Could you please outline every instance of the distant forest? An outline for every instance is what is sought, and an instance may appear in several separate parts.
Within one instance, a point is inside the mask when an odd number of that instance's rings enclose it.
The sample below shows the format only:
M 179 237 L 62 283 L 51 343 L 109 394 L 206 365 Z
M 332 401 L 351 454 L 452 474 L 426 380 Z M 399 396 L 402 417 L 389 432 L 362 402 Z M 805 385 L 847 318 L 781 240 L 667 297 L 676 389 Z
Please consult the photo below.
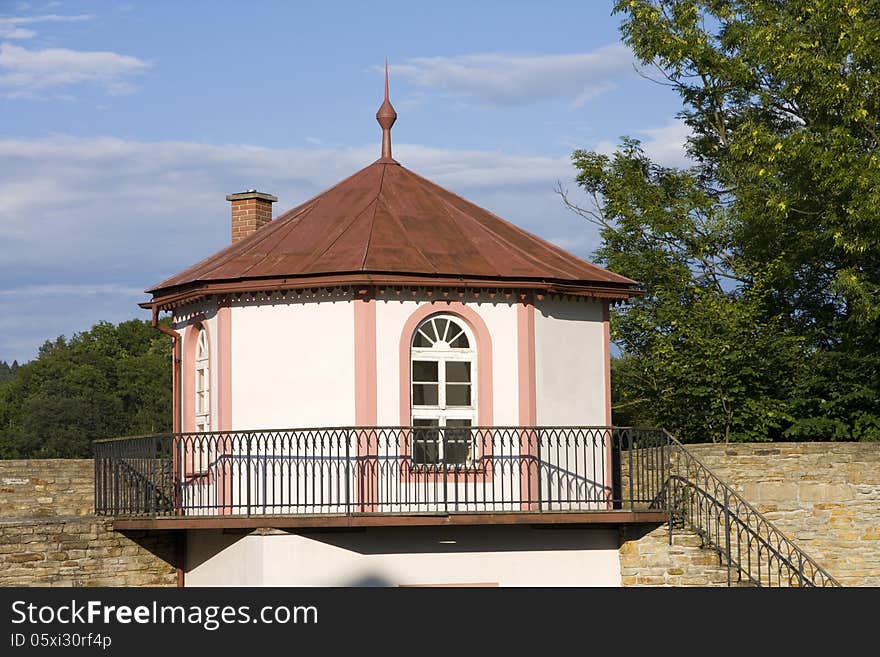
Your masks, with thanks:
M 100 438 L 171 431 L 171 339 L 144 321 L 135 319 L 115 325 L 103 321 L 69 339 L 62 336 L 44 343 L 35 359 L 24 364 L 0 362 L 0 458 L 21 458 L 88 457 L 92 455 L 91 441 Z
M 12 378 L 20 367 L 16 359 L 10 364 L 5 361 L 0 361 L 0 384 L 4 383 L 7 380 Z

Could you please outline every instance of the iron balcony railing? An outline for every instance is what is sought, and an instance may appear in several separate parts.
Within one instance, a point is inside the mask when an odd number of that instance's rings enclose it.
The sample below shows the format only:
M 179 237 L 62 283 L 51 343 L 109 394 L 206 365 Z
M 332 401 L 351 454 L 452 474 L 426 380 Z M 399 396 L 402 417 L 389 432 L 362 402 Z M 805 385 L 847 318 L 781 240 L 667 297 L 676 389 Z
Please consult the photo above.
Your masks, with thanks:
M 728 568 L 728 583 L 739 582 L 760 586 L 839 586 L 837 581 L 665 430 L 646 428 L 591 427 L 346 427 L 332 428 L 168 434 L 97 441 L 95 445 L 95 513 L 115 517 L 398 514 L 653 510 L 665 511 L 671 537 L 674 524 L 697 532 Z
M 346 427 L 335 428 L 172 434 L 96 441 L 96 513 L 115 516 L 427 513 L 649 509 L 661 496 L 665 470 L 653 461 L 660 455 L 646 446 L 661 448 L 668 440 L 662 431 L 597 427 L 490 427 L 468 428 L 420 427 Z

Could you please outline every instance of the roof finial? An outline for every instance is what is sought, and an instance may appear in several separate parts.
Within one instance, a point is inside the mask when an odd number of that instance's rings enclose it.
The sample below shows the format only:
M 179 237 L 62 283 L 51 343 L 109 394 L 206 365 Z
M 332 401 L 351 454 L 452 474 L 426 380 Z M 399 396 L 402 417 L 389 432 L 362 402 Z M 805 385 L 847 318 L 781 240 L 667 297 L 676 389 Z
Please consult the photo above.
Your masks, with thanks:
M 384 101 L 377 112 L 376 117 L 378 122 L 382 128 L 382 143 L 381 160 L 386 161 L 394 161 L 392 157 L 390 130 L 397 118 L 397 114 L 390 102 L 389 97 L 389 88 L 388 61 L 386 57 L 385 68 L 385 78 Z

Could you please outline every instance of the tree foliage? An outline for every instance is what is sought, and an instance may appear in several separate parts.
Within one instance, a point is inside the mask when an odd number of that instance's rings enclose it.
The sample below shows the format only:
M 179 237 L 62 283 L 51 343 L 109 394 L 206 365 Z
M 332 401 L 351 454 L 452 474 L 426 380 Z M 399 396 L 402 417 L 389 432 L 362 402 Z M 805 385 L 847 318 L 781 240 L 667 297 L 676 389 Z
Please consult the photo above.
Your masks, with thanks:
M 10 377 L 0 383 L 0 458 L 41 457 L 91 457 L 91 441 L 100 438 L 148 433 L 170 430 L 171 408 L 171 360 L 170 339 L 145 321 L 131 320 L 115 325 L 103 321 L 68 340 L 62 337 L 44 343 L 36 359 L 18 367 Z
M 13 377 L 17 371 L 19 367 L 17 360 L 12 360 L 14 361 L 10 364 L 5 361 L 0 361 L 0 384 L 9 379 Z
M 684 104 L 680 117 L 693 131 L 687 147 L 694 164 L 688 168 L 667 168 L 650 161 L 636 140 L 625 139 L 612 157 L 580 150 L 573 154 L 578 183 L 592 199 L 589 204 L 569 206 L 600 227 L 603 243 L 595 256 L 611 268 L 644 283 L 646 296 L 613 313 L 613 336 L 622 352 L 614 364 L 616 422 L 663 423 L 689 440 L 811 439 L 828 440 L 880 440 L 880 169 L 880 17 L 876 3 L 852 0 L 628 0 L 615 3 L 624 39 L 642 63 L 654 67 L 658 79 L 678 92 Z

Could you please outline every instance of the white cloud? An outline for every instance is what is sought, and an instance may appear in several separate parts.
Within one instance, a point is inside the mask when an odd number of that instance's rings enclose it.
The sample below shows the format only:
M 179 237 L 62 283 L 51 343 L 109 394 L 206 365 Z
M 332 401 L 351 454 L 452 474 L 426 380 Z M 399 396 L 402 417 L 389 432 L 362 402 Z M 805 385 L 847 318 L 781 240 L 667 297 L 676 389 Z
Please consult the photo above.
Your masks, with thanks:
M 24 362 L 36 356 L 38 348 L 47 340 L 53 340 L 61 334 L 71 338 L 75 333 L 87 330 L 99 321 L 119 322 L 134 318 L 149 319 L 151 314 L 138 308 L 136 304 L 143 299 L 143 294 L 138 290 L 127 295 L 121 290 L 99 284 L 94 286 L 58 286 L 54 293 L 51 286 L 30 286 L 25 288 L 0 292 L 0 360 Z
M 0 139 L 0 262 L 0 360 L 30 359 L 45 339 L 85 329 L 101 319 L 115 321 L 143 315 L 136 304 L 149 298 L 141 291 L 227 245 L 229 238 L 229 205 L 224 195 L 253 187 L 279 196 L 275 215 L 300 203 L 378 158 L 378 144 L 347 148 L 322 146 L 279 149 L 240 145 L 211 145 L 183 142 L 147 142 L 108 138 L 55 137 L 39 139 Z M 513 155 L 498 151 L 459 151 L 412 144 L 395 144 L 395 157 L 409 168 L 534 233 L 563 244 L 585 258 L 596 244 L 594 231 L 566 210 L 553 190 L 558 179 L 571 180 L 575 174 L 567 157 Z
M 690 128 L 680 121 L 674 121 L 666 125 L 658 128 L 647 128 L 638 133 L 644 137 L 643 143 L 646 150 L 655 161 L 673 166 L 687 166 L 694 163 L 688 158 L 685 148 L 686 143 L 691 134 Z
M 18 39 L 20 40 L 33 38 L 37 35 L 36 31 L 25 28 L 21 28 L 13 25 L 4 25 L 1 19 L 0 22 L 0 38 L 14 39 Z
M 31 39 L 38 33 L 33 29 L 22 27 L 24 25 L 32 25 L 42 23 L 64 23 L 88 21 L 95 17 L 87 14 L 71 15 L 45 14 L 47 15 L 29 16 L 22 16 L 4 17 L 0 16 L 0 38 L 11 39 Z
M 538 155 L 512 155 L 497 151 L 477 151 L 442 149 L 405 144 L 395 147 L 395 155 L 401 162 L 437 183 L 451 188 L 469 190 L 499 188 L 510 189 L 520 185 L 529 186 L 545 186 L 549 188 L 561 177 L 572 177 L 570 158 Z
M 28 285 L 10 289 L 0 289 L 0 297 L 10 298 L 25 297 L 64 296 L 77 295 L 136 295 L 142 293 L 142 288 L 103 283 L 87 283 L 74 285 L 66 284 Z
M 471 98 L 491 104 L 502 105 L 522 105 L 549 100 L 566 100 L 578 107 L 614 85 L 615 77 L 632 69 L 633 56 L 624 44 L 612 44 L 584 53 L 549 55 L 522 55 L 502 53 L 473 54 L 450 57 L 419 57 L 391 66 L 391 72 L 408 80 L 417 86 Z
M 667 166 L 687 167 L 693 164 L 686 153 L 685 146 L 691 131 L 683 122 L 676 120 L 663 126 L 638 130 L 631 136 L 641 139 L 643 151 L 655 162 Z M 594 151 L 610 154 L 619 148 L 619 141 L 603 140 L 596 145 Z
M 53 88 L 63 88 L 82 83 L 98 84 L 111 94 L 129 93 L 133 88 L 126 78 L 146 71 L 152 65 L 135 57 L 104 51 L 79 51 L 62 48 L 31 50 L 8 43 L 0 43 L 0 92 L 9 97 L 29 96 Z

